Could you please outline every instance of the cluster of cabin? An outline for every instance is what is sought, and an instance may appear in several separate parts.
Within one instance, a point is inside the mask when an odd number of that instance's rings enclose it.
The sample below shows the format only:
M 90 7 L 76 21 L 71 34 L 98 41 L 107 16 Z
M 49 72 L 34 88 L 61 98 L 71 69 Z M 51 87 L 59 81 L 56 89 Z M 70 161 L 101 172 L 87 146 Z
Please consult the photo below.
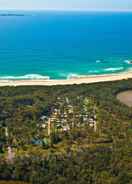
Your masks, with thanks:
M 39 138 L 33 138 L 31 142 L 34 145 L 49 145 L 51 135 L 54 131 L 57 134 L 65 132 L 69 132 L 71 130 L 75 128 L 79 128 L 88 126 L 96 132 L 97 130 L 97 125 L 98 119 L 97 115 L 98 113 L 98 109 L 96 104 L 94 100 L 90 98 L 85 98 L 79 97 L 72 99 L 70 99 L 67 97 L 63 98 L 57 98 L 56 102 L 53 106 L 51 111 L 50 111 L 49 115 L 45 114 L 41 115 L 38 125 L 40 130 L 43 134 L 43 138 L 37 137 Z M 7 140 L 8 138 L 8 128 L 4 127 L 4 133 Z M 2 151 L 2 147 L 3 143 L 2 140 L 0 140 L 0 148 Z M 10 153 L 10 148 L 9 151 Z
M 54 108 L 50 114 L 50 116 L 46 116 L 44 115 L 40 117 L 41 122 L 41 128 L 46 129 L 47 129 L 48 133 L 49 136 L 52 130 L 52 128 L 57 129 L 58 129 L 63 132 L 70 131 L 70 129 L 75 128 L 79 128 L 83 126 L 88 126 L 93 128 L 95 132 L 97 129 L 97 116 L 98 110 L 96 104 L 93 103 L 92 99 L 90 99 L 86 98 L 82 100 L 80 96 L 80 98 L 75 104 L 70 102 L 69 98 L 66 97 L 65 99 L 58 98 Z

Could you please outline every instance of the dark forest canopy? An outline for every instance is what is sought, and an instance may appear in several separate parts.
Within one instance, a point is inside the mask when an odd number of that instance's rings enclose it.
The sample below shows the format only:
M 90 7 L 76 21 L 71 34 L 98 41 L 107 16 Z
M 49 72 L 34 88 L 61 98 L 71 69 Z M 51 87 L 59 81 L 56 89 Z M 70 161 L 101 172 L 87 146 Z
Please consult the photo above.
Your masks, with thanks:
M 1 87 L 0 90 L 0 179 L 5 180 L 24 181 L 33 184 L 89 184 L 131 184 L 132 180 L 132 108 L 130 108 L 118 101 L 116 97 L 119 92 L 132 89 L 132 80 L 122 80 L 124 81 L 112 82 L 107 82 L 92 84 L 88 84 L 65 86 L 56 86 L 44 87 L 40 86 L 20 87 Z

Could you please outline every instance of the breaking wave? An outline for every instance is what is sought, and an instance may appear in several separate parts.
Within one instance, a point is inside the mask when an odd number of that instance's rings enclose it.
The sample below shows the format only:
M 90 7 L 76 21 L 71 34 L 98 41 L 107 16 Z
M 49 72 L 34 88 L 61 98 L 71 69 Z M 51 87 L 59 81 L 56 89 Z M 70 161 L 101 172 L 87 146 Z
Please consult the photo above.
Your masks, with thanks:
M 112 71 L 110 72 L 119 71 L 123 71 L 124 69 L 124 67 L 120 67 L 116 68 L 107 68 L 103 70 L 107 72 Z
M 0 80 L 23 80 L 21 79 L 26 80 L 38 80 L 43 79 L 44 80 L 48 80 L 51 78 L 49 76 L 45 76 L 37 74 L 26 74 L 28 75 L 18 76 L 0 76 Z
M 60 77 L 64 79 L 64 78 L 67 79 L 71 79 L 76 78 L 85 77 L 89 75 L 98 75 L 106 73 L 108 73 L 121 72 L 125 70 L 125 69 L 126 68 L 122 67 L 113 68 L 115 67 L 111 68 L 113 67 L 109 68 L 99 69 L 97 70 L 95 69 L 87 71 L 86 74 L 84 71 L 84 74 L 70 73 L 69 74 L 65 73 L 62 73 L 58 76 Z M 27 75 L 13 76 L 8 75 L 2 76 L 0 76 L 0 80 L 50 80 L 50 77 L 48 76 L 46 76 L 38 74 L 25 74 Z
M 132 64 L 132 61 L 128 60 L 124 60 L 124 63 L 128 64 Z
M 77 74 L 72 73 L 68 75 L 67 78 L 68 79 L 76 78 L 80 78 L 82 76 Z
M 124 67 L 112 68 L 113 67 L 109 68 L 108 68 L 96 70 L 90 70 L 86 73 L 88 74 L 79 74 L 81 75 L 74 73 L 70 73 L 67 78 L 68 79 L 76 78 L 80 78 L 89 76 L 94 75 L 103 75 L 101 74 L 112 73 L 110 74 L 117 72 L 121 72 L 125 71 Z
M 128 60 L 124 60 L 124 64 L 125 63 L 129 64 L 131 62 Z

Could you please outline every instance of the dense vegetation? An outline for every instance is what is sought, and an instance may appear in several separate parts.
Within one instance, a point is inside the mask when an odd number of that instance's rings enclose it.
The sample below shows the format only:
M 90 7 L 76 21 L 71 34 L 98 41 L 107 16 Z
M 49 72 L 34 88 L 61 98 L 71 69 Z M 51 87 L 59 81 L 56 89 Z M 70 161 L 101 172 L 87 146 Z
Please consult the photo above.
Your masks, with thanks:
M 28 183 L 16 181 L 17 182 L 13 181 L 0 181 L 0 184 L 28 184 Z
M 0 179 L 3 180 L 23 181 L 35 184 L 120 184 L 132 184 L 132 109 L 120 103 L 116 98 L 116 94 L 127 89 L 132 89 L 132 80 L 125 80 L 123 81 L 102 83 L 86 85 L 87 84 L 69 86 L 35 87 L 4 87 L 0 88 Z

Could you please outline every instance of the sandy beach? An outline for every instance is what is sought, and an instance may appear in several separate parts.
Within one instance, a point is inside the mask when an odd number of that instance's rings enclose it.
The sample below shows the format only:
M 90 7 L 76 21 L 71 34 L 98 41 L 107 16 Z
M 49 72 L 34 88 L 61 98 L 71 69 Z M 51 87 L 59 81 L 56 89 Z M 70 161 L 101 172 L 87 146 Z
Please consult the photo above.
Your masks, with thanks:
M 126 73 L 115 74 L 92 76 L 88 76 L 74 77 L 69 79 L 63 80 L 0 80 L 0 86 L 30 86 L 34 85 L 43 86 L 62 85 L 66 85 L 81 84 L 86 84 L 102 82 L 112 81 L 125 80 L 132 78 L 132 72 L 128 72 Z

